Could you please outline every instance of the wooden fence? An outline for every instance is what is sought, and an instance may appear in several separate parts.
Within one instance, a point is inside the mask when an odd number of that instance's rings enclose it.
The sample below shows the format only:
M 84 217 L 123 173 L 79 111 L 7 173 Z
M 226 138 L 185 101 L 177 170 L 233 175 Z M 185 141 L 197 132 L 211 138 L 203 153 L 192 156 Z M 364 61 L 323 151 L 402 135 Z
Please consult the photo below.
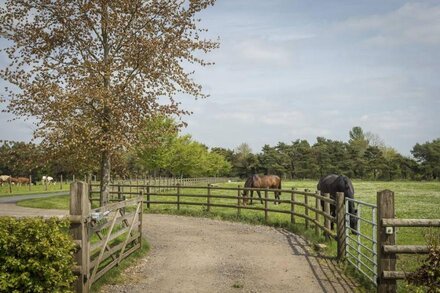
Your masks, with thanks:
M 270 214 L 289 214 L 291 223 L 296 223 L 296 218 L 304 218 L 305 228 L 313 228 L 318 236 L 321 233 L 336 240 L 338 244 L 338 257 L 342 259 L 345 255 L 345 207 L 344 194 L 339 192 L 336 200 L 331 199 L 329 194 L 321 194 L 317 192 L 301 191 L 293 189 L 286 189 L 276 190 L 287 196 L 290 199 L 280 199 L 279 204 L 288 204 L 289 210 L 283 210 L 271 208 L 278 200 L 269 197 L 269 193 L 274 193 L 272 189 L 264 189 L 237 187 L 220 187 L 209 184 L 201 187 L 199 179 L 196 185 L 182 185 L 178 183 L 174 185 L 160 185 L 112 184 L 109 201 L 118 201 L 135 196 L 142 192 L 144 199 L 144 203 L 148 209 L 153 205 L 175 205 L 178 211 L 183 206 L 203 206 L 209 213 L 213 207 L 236 209 L 237 216 L 241 214 L 243 210 L 252 210 L 264 213 L 264 220 L 268 223 Z M 263 206 L 253 206 L 244 204 L 250 198 L 242 195 L 244 191 L 260 191 L 262 195 Z M 92 202 L 99 202 L 99 185 L 92 185 L 90 192 Z M 330 212 L 330 205 L 336 205 L 336 216 L 332 216 Z M 336 232 L 330 229 L 332 223 L 336 224 Z M 216 202 L 215 199 L 223 199 L 229 202 Z M 298 207 L 302 207 L 302 212 L 298 211 Z
M 83 182 L 75 182 L 71 184 L 70 196 L 70 210 L 71 234 L 74 240 L 77 245 L 77 249 L 74 257 L 77 264 L 73 271 L 79 276 L 74 284 L 76 292 L 89 292 L 91 285 L 111 268 L 120 263 L 120 261 L 141 247 L 142 239 L 142 221 L 143 203 L 141 193 L 131 199 L 118 202 L 94 209 L 91 209 L 91 204 L 89 198 L 89 188 L 87 183 Z
M 377 237 L 378 241 L 378 283 L 377 292 L 397 292 L 397 279 L 404 279 L 409 272 L 399 271 L 396 270 L 396 262 L 398 254 L 426 254 L 430 251 L 427 245 L 396 245 L 396 227 L 440 227 L 440 219 L 399 219 L 395 218 L 394 192 L 385 190 L 377 193 L 378 221 Z

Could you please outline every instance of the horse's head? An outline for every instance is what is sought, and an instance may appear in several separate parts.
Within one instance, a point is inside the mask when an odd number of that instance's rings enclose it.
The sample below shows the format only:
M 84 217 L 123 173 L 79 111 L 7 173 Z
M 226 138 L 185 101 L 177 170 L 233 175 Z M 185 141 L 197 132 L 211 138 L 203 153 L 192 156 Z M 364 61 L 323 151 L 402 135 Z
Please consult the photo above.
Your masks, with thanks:
M 353 234 L 357 235 L 358 233 L 358 224 L 359 218 L 357 217 L 358 215 L 358 210 L 354 208 L 354 203 L 350 201 L 349 204 L 349 213 L 356 216 L 350 216 L 350 226 L 352 233 Z M 351 181 L 348 177 L 344 176 L 341 176 L 343 181 L 344 191 L 344 197 L 347 198 L 354 199 L 354 188 Z
M 350 201 L 348 203 L 348 211 L 351 215 L 350 216 L 350 223 L 351 233 L 356 235 L 359 234 L 358 231 L 358 224 L 359 220 L 358 215 L 358 211 L 354 206 L 354 202 Z M 341 181 L 339 181 L 339 188 L 343 187 L 344 193 L 344 198 L 349 198 L 353 199 L 354 197 L 354 188 L 352 183 L 351 182 L 350 178 L 341 175 L 339 177 Z

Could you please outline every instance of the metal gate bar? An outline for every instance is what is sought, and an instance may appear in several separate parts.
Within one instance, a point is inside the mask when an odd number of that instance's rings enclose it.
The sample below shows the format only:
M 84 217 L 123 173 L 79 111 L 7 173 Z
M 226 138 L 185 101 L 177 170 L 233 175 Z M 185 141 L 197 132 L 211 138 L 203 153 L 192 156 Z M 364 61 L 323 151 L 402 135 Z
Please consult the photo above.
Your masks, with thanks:
M 359 272 L 363 275 L 375 285 L 377 285 L 377 242 L 376 237 L 377 225 L 376 212 L 377 208 L 376 205 L 349 198 L 345 198 L 346 202 L 345 206 L 346 206 L 345 218 L 346 224 L 346 260 Z M 350 226 L 350 217 L 358 218 L 356 230 L 352 229 Z M 349 204 L 353 205 L 358 212 L 356 214 L 349 213 Z M 351 235 L 351 232 L 356 232 L 356 235 Z

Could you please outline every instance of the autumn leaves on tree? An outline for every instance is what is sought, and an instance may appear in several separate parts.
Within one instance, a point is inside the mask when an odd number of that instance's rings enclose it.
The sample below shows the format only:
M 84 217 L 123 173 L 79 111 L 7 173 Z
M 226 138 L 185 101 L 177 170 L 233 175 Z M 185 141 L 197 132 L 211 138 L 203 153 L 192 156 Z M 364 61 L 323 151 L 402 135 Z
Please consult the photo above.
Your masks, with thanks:
M 101 159 L 101 205 L 108 201 L 111 161 L 143 137 L 150 135 L 144 121 L 157 115 L 176 116 L 187 114 L 176 100 L 176 94 L 182 93 L 199 98 L 205 97 L 200 86 L 191 77 L 191 72 L 185 72 L 184 63 L 197 64 L 203 66 L 211 64 L 199 58 L 198 52 L 206 53 L 219 46 L 217 42 L 203 39 L 201 35 L 205 30 L 198 27 L 199 21 L 196 14 L 214 4 L 215 0 L 175 0 L 149 1 L 105 0 L 77 1 L 9 0 L 0 10 L 0 36 L 7 40 L 8 47 L 2 49 L 12 62 L 0 72 L 0 77 L 13 85 L 2 99 L 8 101 L 8 111 L 20 116 L 37 118 L 35 138 L 41 138 L 44 145 L 60 155 L 74 156 L 77 161 Z

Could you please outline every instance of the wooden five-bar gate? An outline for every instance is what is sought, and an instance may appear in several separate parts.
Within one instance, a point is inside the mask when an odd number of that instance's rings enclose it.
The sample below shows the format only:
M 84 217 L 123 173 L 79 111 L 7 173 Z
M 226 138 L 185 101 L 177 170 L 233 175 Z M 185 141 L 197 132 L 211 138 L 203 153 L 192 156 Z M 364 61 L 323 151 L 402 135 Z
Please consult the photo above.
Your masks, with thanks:
M 77 264 L 73 271 L 79 276 L 74 284 L 76 292 L 89 292 L 91 285 L 98 279 L 113 267 L 117 265 L 126 257 L 141 247 L 142 243 L 142 219 L 143 205 L 142 196 L 138 196 L 131 199 L 110 204 L 99 208 L 91 209 L 88 184 L 83 182 L 75 182 L 71 184 L 70 199 L 70 210 L 71 232 L 74 240 L 77 245 L 77 249 L 74 257 Z

